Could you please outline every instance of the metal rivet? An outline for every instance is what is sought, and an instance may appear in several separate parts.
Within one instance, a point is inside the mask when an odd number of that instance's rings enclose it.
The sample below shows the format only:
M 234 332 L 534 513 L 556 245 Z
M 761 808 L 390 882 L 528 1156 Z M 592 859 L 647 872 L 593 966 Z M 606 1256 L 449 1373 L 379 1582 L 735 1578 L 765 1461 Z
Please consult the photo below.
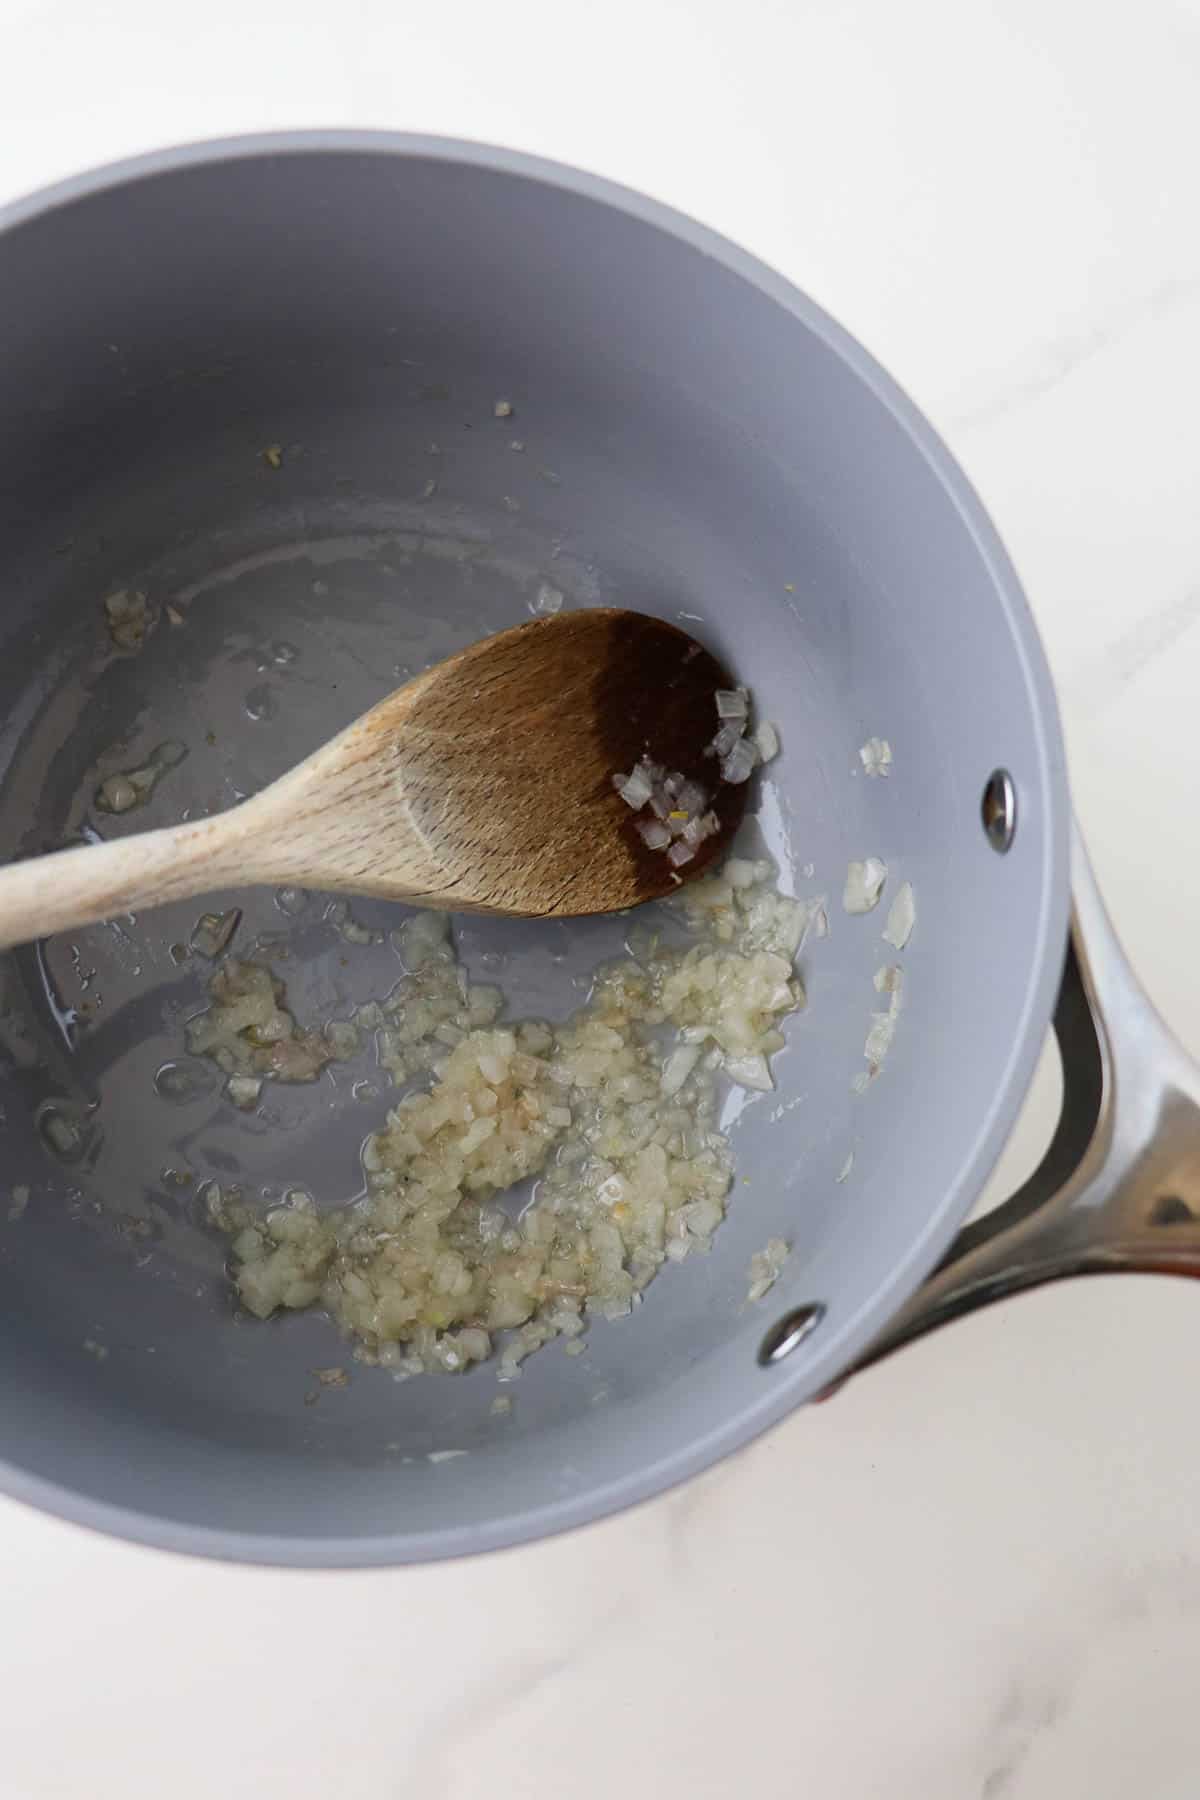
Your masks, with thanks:
M 759 1349 L 758 1359 L 760 1366 L 766 1367 L 775 1364 L 787 1356 L 805 1340 L 823 1319 L 827 1308 L 821 1303 L 811 1303 L 794 1309 L 783 1316 L 765 1333 Z
M 1002 768 L 994 771 L 987 782 L 982 799 L 981 814 L 985 833 L 992 848 L 1000 854 L 1007 853 L 1013 841 L 1017 819 L 1017 803 L 1015 786 L 1008 771 Z

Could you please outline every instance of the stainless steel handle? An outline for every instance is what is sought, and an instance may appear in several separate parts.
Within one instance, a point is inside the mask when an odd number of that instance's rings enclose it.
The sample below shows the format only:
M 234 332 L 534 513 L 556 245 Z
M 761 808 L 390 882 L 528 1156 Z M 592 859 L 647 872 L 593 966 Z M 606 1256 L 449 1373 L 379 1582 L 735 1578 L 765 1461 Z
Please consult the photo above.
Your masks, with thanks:
M 1137 980 L 1108 917 L 1077 829 L 1072 847 L 1074 902 L 1069 948 L 1054 1021 L 1063 1063 L 1064 1100 L 1056 1133 L 1038 1169 L 1009 1200 L 963 1229 L 936 1270 L 859 1361 L 860 1369 L 958 1316 L 1011 1294 L 1069 1276 L 1114 1272 L 1156 1272 L 1200 1276 L 1200 1070 L 1169 1030 Z

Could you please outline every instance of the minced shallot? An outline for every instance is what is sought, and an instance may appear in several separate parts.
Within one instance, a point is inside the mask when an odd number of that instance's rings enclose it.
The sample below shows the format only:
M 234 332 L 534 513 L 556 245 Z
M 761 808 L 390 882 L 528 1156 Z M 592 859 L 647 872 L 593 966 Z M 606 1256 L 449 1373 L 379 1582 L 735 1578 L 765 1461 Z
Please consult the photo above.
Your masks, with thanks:
M 104 601 L 105 620 L 111 640 L 116 647 L 125 650 L 137 650 L 141 648 L 154 617 L 145 593 L 139 590 L 121 589 L 109 594 Z
M 773 1286 L 790 1252 L 790 1246 L 783 1239 L 771 1238 L 762 1250 L 753 1254 L 750 1261 L 747 1300 L 752 1303 L 761 1300 Z
M 187 754 L 186 746 L 175 740 L 168 740 L 157 747 L 143 765 L 105 777 L 96 792 L 95 802 L 99 810 L 118 815 L 148 803 L 163 775 L 184 760 Z
M 873 909 L 878 902 L 887 878 L 887 865 L 878 858 L 869 857 L 861 861 L 851 861 L 848 867 L 843 899 L 844 910 L 851 914 L 863 914 Z
M 916 923 L 915 901 L 911 884 L 906 882 L 901 885 L 890 907 L 883 935 L 884 940 L 898 950 L 905 949 Z
M 877 737 L 871 737 L 860 748 L 859 755 L 865 774 L 871 777 L 889 777 L 893 757 L 891 747 L 887 740 Z
M 873 980 L 877 991 L 888 996 L 889 1005 L 886 1012 L 873 1012 L 863 1052 L 868 1068 L 855 1076 L 851 1084 L 853 1091 L 861 1093 L 880 1072 L 893 1040 L 902 1004 L 904 980 L 903 971 L 893 964 L 879 969 Z
M 564 1023 L 501 1022 L 502 995 L 468 981 L 441 915 L 417 913 L 396 934 L 406 973 L 392 994 L 318 1030 L 297 1025 L 280 982 L 262 964 L 229 960 L 212 977 L 212 1005 L 188 1026 L 189 1049 L 215 1059 L 239 1093 L 270 1079 L 306 1080 L 373 1030 L 380 1064 L 400 1083 L 428 1071 L 433 1085 L 403 1093 L 364 1148 L 365 1197 L 327 1212 L 300 1190 L 264 1210 L 213 1182 L 206 1193 L 209 1218 L 230 1237 L 237 1295 L 255 1317 L 320 1303 L 355 1344 L 355 1357 L 405 1376 L 431 1370 L 460 1371 L 491 1356 L 504 1331 L 497 1372 L 511 1378 L 527 1354 L 556 1337 L 577 1341 L 589 1317 L 626 1315 L 664 1265 L 708 1250 L 724 1214 L 732 1177 L 731 1145 L 717 1127 L 718 1076 L 770 1087 L 770 1057 L 785 1043 L 779 1024 L 805 1000 L 792 962 L 808 921 L 806 904 L 777 893 L 770 863 L 731 858 L 719 872 L 689 885 L 671 905 L 690 929 L 690 942 L 669 949 L 640 928 L 625 959 L 598 970 L 587 1005 Z M 537 1177 L 533 1197 L 515 1219 L 499 1202 L 508 1187 Z
M 673 870 L 691 863 L 703 840 L 720 832 L 720 818 L 709 806 L 711 794 L 700 782 L 686 780 L 681 772 L 672 770 L 643 756 L 629 773 L 617 772 L 611 777 L 615 789 L 636 814 L 649 807 L 653 820 L 638 819 L 636 827 L 647 848 L 664 851 Z M 704 752 L 719 759 L 719 780 L 727 785 L 745 784 L 756 767 L 779 755 L 779 731 L 769 721 L 761 721 L 748 736 L 752 699 L 746 687 L 715 691 L 714 698 L 719 727 Z

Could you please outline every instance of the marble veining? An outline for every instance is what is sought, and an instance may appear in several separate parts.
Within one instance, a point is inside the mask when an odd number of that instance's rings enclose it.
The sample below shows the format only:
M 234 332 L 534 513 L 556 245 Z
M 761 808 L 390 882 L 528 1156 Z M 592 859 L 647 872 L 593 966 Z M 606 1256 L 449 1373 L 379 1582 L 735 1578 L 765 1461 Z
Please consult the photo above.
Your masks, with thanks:
M 1057 388 L 1083 366 L 1104 355 L 1133 332 L 1148 328 L 1171 312 L 1195 307 L 1200 297 L 1200 281 L 1170 276 L 1147 293 L 1086 314 L 1074 321 L 1071 329 L 1032 346 L 993 387 L 962 412 L 950 412 L 948 425 L 951 432 L 965 437 Z

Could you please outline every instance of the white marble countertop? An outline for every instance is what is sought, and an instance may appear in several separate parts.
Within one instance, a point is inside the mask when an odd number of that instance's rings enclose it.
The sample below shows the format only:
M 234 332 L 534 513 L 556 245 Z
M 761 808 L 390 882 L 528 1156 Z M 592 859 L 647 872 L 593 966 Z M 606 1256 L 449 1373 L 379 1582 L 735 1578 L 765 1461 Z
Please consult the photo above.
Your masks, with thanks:
M 1200 1712 L 1193 1692 L 1200 1613 L 1200 1435 L 1192 1435 L 1200 1297 L 1184 1282 L 1128 1278 L 1086 1283 L 1013 1302 L 909 1351 L 683 1491 L 580 1535 L 479 1562 L 390 1574 L 310 1575 L 227 1569 L 135 1550 L 0 1503 L 0 1794 L 6 1800 L 422 1796 L 725 1799 L 743 1784 L 764 1800 L 811 1792 L 839 1800 L 1192 1800 L 1200 1788 Z M 1192 950 L 1200 855 L 1190 850 L 1198 758 L 1192 723 L 1200 671 L 1200 16 L 1187 0 L 1148 0 L 1136 11 L 1069 0 L 741 0 L 614 0 L 587 12 L 555 0 L 468 0 L 416 7 L 373 0 L 213 0 L 186 10 L 140 1 L 1 0 L 0 198 L 85 165 L 174 140 L 283 124 L 398 125 L 502 141 L 590 167 L 659 195 L 743 241 L 814 294 L 873 349 L 932 416 L 979 486 L 1023 574 L 1060 686 L 1078 807 L 1116 920 L 1156 1000 L 1200 1053 L 1200 962 Z M 1008 1165 L 1024 1164 L 1053 1106 L 1049 1081 L 1033 1099 Z

